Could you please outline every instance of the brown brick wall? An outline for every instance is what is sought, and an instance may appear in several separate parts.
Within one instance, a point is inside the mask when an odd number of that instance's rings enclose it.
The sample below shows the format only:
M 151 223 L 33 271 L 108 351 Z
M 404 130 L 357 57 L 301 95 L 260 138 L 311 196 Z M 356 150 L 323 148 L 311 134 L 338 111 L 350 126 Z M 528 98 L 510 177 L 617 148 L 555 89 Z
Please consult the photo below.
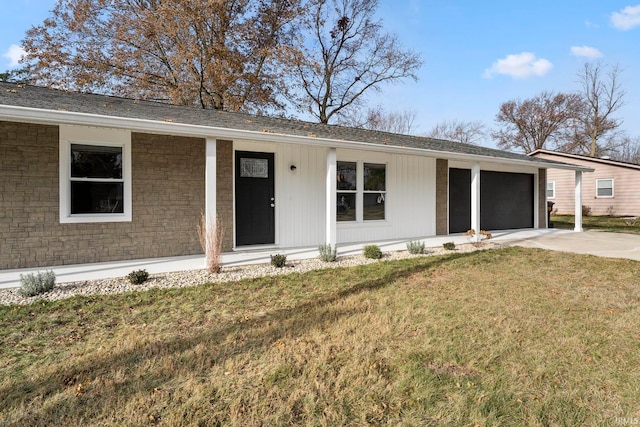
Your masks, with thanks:
M 444 159 L 437 159 L 436 162 L 436 235 L 448 235 L 448 174 L 449 176 L 448 167 L 448 160 Z
M 538 228 L 547 228 L 547 215 L 546 192 L 547 182 L 546 175 L 547 169 L 538 169 L 538 187 L 539 191 L 538 212 Z
M 58 128 L 54 126 L 0 122 L 0 269 L 8 269 L 143 258 L 197 254 L 202 253 L 197 234 L 197 225 L 204 207 L 205 144 L 203 139 L 142 134 L 132 134 L 132 171 L 133 215 L 132 222 L 80 224 L 59 224 L 59 159 L 59 143 Z
M 216 140 L 216 173 L 217 177 L 216 184 L 216 216 L 221 222 L 224 228 L 224 234 L 222 248 L 223 252 L 231 251 L 233 246 L 233 232 L 234 228 L 233 213 L 233 143 L 230 141 Z

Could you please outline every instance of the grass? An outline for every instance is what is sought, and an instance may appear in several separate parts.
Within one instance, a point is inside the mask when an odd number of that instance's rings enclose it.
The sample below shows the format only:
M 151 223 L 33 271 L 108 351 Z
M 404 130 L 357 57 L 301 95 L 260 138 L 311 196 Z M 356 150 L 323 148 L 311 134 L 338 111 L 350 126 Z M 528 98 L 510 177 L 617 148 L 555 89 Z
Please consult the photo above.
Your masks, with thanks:
M 271 425 L 536 426 L 613 425 L 640 418 L 640 288 L 637 283 L 638 262 L 517 248 L 379 262 L 371 265 L 169 290 L 158 290 L 106 296 L 80 297 L 25 306 L 0 307 L 0 426 L 82 425 L 245 426 Z
M 588 230 L 594 230 L 610 232 L 615 232 L 635 234 L 640 234 L 640 220 L 635 220 L 626 218 L 607 216 L 583 216 L 583 229 Z M 573 229 L 575 225 L 575 217 L 572 215 L 555 215 L 551 217 L 551 221 L 556 228 Z

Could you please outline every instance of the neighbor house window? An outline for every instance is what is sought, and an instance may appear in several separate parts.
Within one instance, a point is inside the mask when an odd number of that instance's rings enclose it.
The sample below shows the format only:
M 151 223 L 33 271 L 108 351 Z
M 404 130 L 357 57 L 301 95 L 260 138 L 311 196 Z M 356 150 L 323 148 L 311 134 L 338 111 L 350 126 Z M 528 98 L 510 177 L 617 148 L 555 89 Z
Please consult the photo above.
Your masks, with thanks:
M 64 223 L 83 222 L 108 222 L 131 221 L 131 178 L 130 132 L 108 129 L 61 126 L 60 131 L 60 221 Z
M 555 198 L 555 181 L 548 181 L 547 183 L 547 187 L 546 194 L 547 198 Z
M 362 221 L 385 220 L 386 184 L 386 164 L 380 164 L 357 162 L 349 162 L 337 161 L 337 221 Z
M 596 179 L 596 193 L 597 197 L 601 197 L 605 198 L 614 196 L 614 184 L 613 179 Z

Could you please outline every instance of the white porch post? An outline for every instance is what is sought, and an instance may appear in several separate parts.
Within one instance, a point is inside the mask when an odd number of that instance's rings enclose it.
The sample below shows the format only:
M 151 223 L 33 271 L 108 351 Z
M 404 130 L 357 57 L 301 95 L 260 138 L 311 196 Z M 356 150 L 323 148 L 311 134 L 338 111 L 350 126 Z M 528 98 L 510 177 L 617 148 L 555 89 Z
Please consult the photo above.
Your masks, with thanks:
M 336 148 L 329 148 L 327 155 L 326 180 L 326 226 L 325 243 L 332 246 L 336 245 L 337 237 L 336 216 L 337 212 L 337 182 L 336 178 L 337 174 L 337 163 Z
M 217 182 L 216 175 L 216 139 L 206 138 L 206 152 L 205 175 L 205 218 L 207 230 L 208 228 L 214 226 L 214 221 L 216 221 L 216 186 Z M 210 247 L 207 243 L 204 247 Z M 208 238 L 208 233 L 205 232 Z M 206 266 L 206 259 L 205 261 L 205 268 Z
M 583 232 L 582 223 L 582 171 L 575 170 L 575 175 L 575 226 L 574 231 L 579 232 Z
M 479 242 L 480 236 L 480 208 L 481 210 L 480 201 L 480 167 L 479 163 L 473 163 L 471 170 L 471 227 L 475 232 L 474 240 Z

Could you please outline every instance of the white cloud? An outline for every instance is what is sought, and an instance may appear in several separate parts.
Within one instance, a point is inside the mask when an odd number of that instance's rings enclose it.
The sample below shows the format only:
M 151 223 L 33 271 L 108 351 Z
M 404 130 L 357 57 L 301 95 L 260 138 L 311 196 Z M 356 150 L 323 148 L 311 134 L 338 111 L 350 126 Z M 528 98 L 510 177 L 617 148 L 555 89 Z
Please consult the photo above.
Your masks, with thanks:
M 599 28 L 601 26 L 588 20 L 586 20 L 585 23 L 586 28 L 595 29 Z
M 623 30 L 629 30 L 635 27 L 640 26 L 640 5 L 635 6 L 628 6 L 623 9 L 619 12 L 612 13 L 611 18 L 611 22 L 614 27 Z
M 587 46 L 573 46 L 570 48 L 572 55 L 579 57 L 584 57 L 592 59 L 603 57 L 603 53 L 596 48 Z
M 19 65 L 20 60 L 26 53 L 24 49 L 17 45 L 12 44 L 6 52 L 2 56 L 9 59 L 10 63 L 9 62 L 9 67 L 15 67 Z
M 506 58 L 500 59 L 493 63 L 491 67 L 485 70 L 483 76 L 485 78 L 491 78 L 496 74 L 508 75 L 514 78 L 527 78 L 533 76 L 542 76 L 549 72 L 553 66 L 551 62 L 544 58 L 537 59 L 533 53 L 527 52 L 509 55 Z

